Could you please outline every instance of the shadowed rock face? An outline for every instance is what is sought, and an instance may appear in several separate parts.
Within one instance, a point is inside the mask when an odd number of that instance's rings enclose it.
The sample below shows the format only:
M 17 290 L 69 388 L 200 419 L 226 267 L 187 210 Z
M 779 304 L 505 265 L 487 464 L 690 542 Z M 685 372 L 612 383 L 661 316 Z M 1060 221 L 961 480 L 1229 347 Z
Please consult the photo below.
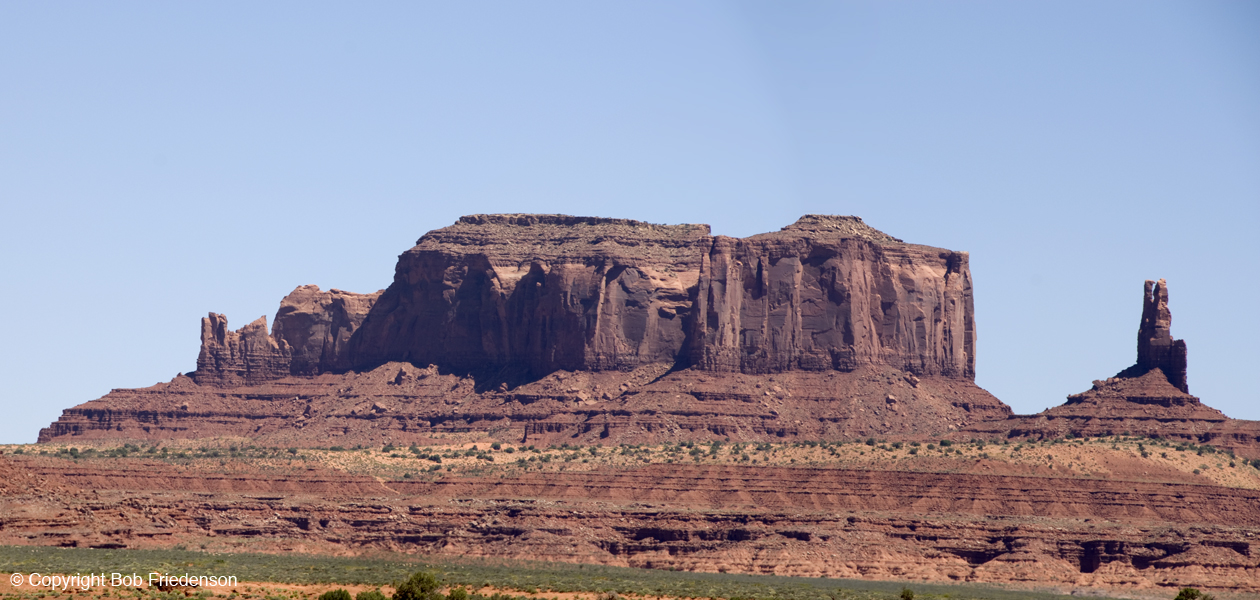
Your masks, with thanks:
M 277 313 L 272 337 L 293 349 L 289 372 L 295 375 L 314 375 L 322 372 L 343 371 L 350 367 L 347 354 L 347 346 L 353 334 L 362 324 L 372 306 L 380 295 L 379 291 L 373 294 L 355 294 L 336 289 L 324 293 L 314 284 L 299 287 L 283 299 Z
M 764 373 L 798 370 L 852 370 L 862 365 L 885 365 L 918 374 L 974 379 L 975 329 L 967 254 L 908 244 L 865 225 L 859 218 L 808 215 L 782 231 L 740 239 L 711 235 L 705 225 L 653 225 L 635 221 L 546 215 L 474 215 L 426 235 L 398 261 L 395 278 L 350 343 L 350 364 L 357 369 L 396 360 L 465 370 L 522 369 L 534 377 L 558 370 L 629 370 L 646 364 L 663 363 L 727 372 Z

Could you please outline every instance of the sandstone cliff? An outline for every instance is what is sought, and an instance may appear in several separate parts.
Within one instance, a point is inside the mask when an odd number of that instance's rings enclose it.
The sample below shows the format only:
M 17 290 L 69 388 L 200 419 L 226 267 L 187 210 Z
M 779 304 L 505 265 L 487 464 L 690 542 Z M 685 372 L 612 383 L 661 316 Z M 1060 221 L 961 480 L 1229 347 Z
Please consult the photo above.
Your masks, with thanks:
M 865 225 L 859 218 L 808 215 L 781 231 L 742 239 L 710 236 L 707 225 L 661 226 L 626 220 L 539 215 L 475 215 L 425 235 L 399 260 L 395 278 L 350 343 L 350 363 L 358 369 L 396 360 L 438 365 L 459 370 L 519 369 L 535 377 L 557 370 L 629 370 L 651 362 L 727 372 L 851 371 L 862 365 L 885 365 L 912 373 L 973 380 L 975 372 L 975 323 L 967 254 L 905 243 Z
M 322 372 L 345 371 L 351 366 L 348 357 L 348 344 L 353 335 L 362 324 L 381 292 L 370 294 L 357 294 L 334 289 L 324 293 L 315 285 L 306 285 L 297 288 L 282 300 L 275 321 L 272 337 L 293 349 L 288 372 L 295 375 L 314 375 Z
M 742 239 L 718 237 L 702 262 L 691 356 L 699 367 L 711 370 L 759 373 L 793 370 L 852 370 L 860 365 L 881 364 L 913 373 L 973 380 L 975 375 L 975 324 L 968 254 L 903 243 L 866 225 L 858 218 L 808 215 L 781 231 Z
M 452 226 L 430 232 L 399 259 L 394 280 L 350 344 L 351 362 L 360 368 L 392 361 L 432 364 L 464 371 L 523 370 L 536 377 L 557 370 L 629 370 L 646 363 L 675 362 L 685 342 L 685 325 L 692 303 L 702 256 L 712 239 L 707 225 L 653 225 L 631 220 L 539 215 L 475 215 L 462 218 Z
M 210 312 L 208 317 L 202 319 L 201 330 L 201 348 L 197 361 L 197 369 L 192 376 L 198 383 L 228 386 L 257 383 L 280 378 L 288 375 L 293 350 L 282 339 L 279 343 L 268 333 L 266 317 L 261 317 L 236 331 L 228 330 L 226 316 Z

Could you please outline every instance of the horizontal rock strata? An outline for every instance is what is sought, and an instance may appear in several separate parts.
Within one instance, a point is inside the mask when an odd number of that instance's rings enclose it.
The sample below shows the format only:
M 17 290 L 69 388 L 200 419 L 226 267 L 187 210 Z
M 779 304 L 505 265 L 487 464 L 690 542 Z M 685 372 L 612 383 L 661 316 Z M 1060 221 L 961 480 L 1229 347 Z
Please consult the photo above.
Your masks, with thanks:
M 879 579 L 1031 583 L 1041 585 L 1149 587 L 1192 585 L 1211 590 L 1258 593 L 1260 497 L 1256 491 L 1187 484 L 933 473 L 670 465 L 579 473 L 526 474 L 502 479 L 448 478 L 410 483 L 324 473 L 271 477 L 246 474 L 200 477 L 163 472 L 173 467 L 152 462 L 127 468 L 80 469 L 30 460 L 19 469 L 40 488 L 10 489 L 0 495 L 5 522 L 0 534 L 2 543 L 110 547 L 164 547 L 179 543 L 250 542 L 255 549 L 388 550 L 466 556 L 488 556 L 671 569 Z
M 1010 415 L 1007 407 L 970 382 L 867 367 L 851 372 L 796 372 L 767 375 L 723 374 L 692 370 L 674 371 L 653 364 L 630 372 L 558 372 L 514 389 L 478 391 L 473 378 L 392 362 L 368 372 L 290 378 L 228 389 L 198 385 L 187 375 L 146 389 L 115 390 L 101 399 L 64 411 L 60 419 L 40 432 L 41 442 L 113 439 L 154 440 L 222 436 L 245 437 L 280 446 L 435 443 L 438 435 L 479 431 L 506 441 L 527 441 L 532 444 L 570 443 L 609 444 L 694 440 L 850 439 L 882 434 L 923 435 L 928 431 L 946 431 Z

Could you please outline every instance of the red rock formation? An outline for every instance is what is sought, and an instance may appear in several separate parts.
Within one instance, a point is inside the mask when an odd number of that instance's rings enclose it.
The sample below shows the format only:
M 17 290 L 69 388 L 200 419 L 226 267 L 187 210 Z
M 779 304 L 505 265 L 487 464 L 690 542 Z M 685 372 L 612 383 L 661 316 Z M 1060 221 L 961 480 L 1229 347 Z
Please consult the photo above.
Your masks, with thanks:
M 1014 415 L 1004 420 L 973 424 L 963 432 L 989 436 L 1050 438 L 1072 435 L 1086 437 L 1121 435 L 1146 435 L 1214 445 L 1248 457 L 1260 457 L 1260 422 L 1231 419 L 1219 411 L 1201 403 L 1199 398 L 1188 394 L 1186 382 L 1187 348 L 1184 341 L 1172 339 L 1170 332 L 1171 315 L 1168 306 L 1167 283 L 1162 279 L 1145 282 L 1143 313 L 1138 335 L 1138 362 L 1110 379 L 1094 381 L 1091 390 L 1069 396 L 1065 404 L 1034 415 Z
M 501 440 L 542 445 L 568 443 L 615 445 L 687 440 L 775 441 L 790 440 L 846 440 L 873 435 L 927 435 L 1009 416 L 1009 408 L 970 382 L 867 366 L 852 372 L 796 372 L 768 375 L 714 373 L 691 369 L 669 372 L 668 365 L 650 365 L 633 371 L 559 372 L 509 390 L 476 391 L 474 379 L 405 363 L 390 363 L 368 372 L 292 377 L 229 389 L 197 384 L 185 376 L 144 389 L 115 389 L 104 397 L 64 411 L 60 418 L 38 434 L 40 443 L 112 439 L 147 440 L 238 436 L 277 446 L 326 446 L 332 439 L 343 445 L 397 443 L 436 444 L 442 435 L 459 432 L 484 432 Z
M 197 370 L 192 377 L 200 384 L 227 386 L 258 383 L 283 377 L 288 375 L 292 351 L 287 343 L 277 341 L 268 334 L 266 316 L 262 317 L 236 331 L 228 330 L 226 316 L 210 312 L 208 317 L 202 319 L 201 336 L 202 345 L 197 361 Z
M 535 377 L 557 370 L 627 370 L 654 362 L 729 372 L 850 371 L 864 365 L 888 366 L 913 373 L 972 380 L 975 372 L 975 324 L 967 254 L 904 243 L 865 225 L 859 218 L 808 215 L 779 232 L 739 239 L 710 236 L 707 225 L 660 226 L 635 221 L 542 215 L 475 215 L 426 235 L 400 259 L 394 280 L 351 343 L 351 364 L 360 368 L 393 361 L 433 364 L 460 370 L 523 369 Z
M 758 235 L 745 239 L 717 238 L 702 265 L 692 357 L 703 369 L 756 373 L 796 370 L 851 370 L 861 365 L 886 365 L 918 375 L 936 375 L 973 381 L 975 374 L 975 324 L 968 254 L 903 243 L 870 227 L 857 218 L 808 215 L 779 232 Z
M 1161 279 L 1157 282 L 1146 280 L 1144 286 L 1144 298 L 1142 318 L 1138 334 L 1137 355 L 1137 363 L 1119 373 L 1116 377 L 1135 378 L 1157 368 L 1163 372 L 1169 383 L 1184 393 L 1188 393 L 1187 376 L 1187 348 L 1184 340 L 1174 340 L 1170 334 L 1171 315 L 1168 305 L 1168 294 L 1166 281 Z
M 547 215 L 477 215 L 464 217 L 452 226 L 430 232 L 399 258 L 395 278 L 350 344 L 351 361 L 358 369 L 392 361 L 433 364 L 469 372 L 496 369 L 524 370 L 537 377 L 556 370 L 628 370 L 647 363 L 674 363 L 685 341 L 685 328 L 702 256 L 711 239 L 706 225 L 654 225 L 631 220 Z
M 353 334 L 361 325 L 381 293 L 357 294 L 335 289 L 323 293 L 316 285 L 306 285 L 297 288 L 282 300 L 276 316 L 272 337 L 293 349 L 289 372 L 294 375 L 313 375 L 326 372 L 340 372 L 349 369 L 347 346 Z
M 220 550 L 290 552 L 301 547 L 336 555 L 383 549 L 431 555 L 486 556 L 698 571 L 929 581 L 1008 582 L 1045 586 L 1120 587 L 1136 591 L 1187 586 L 1252 595 L 1260 591 L 1257 536 L 1260 532 L 1260 492 L 1198 483 L 819 468 L 783 468 L 660 464 L 637 468 L 380 481 L 371 477 L 295 467 L 288 472 L 251 468 L 232 458 L 202 466 L 138 459 L 83 462 L 31 456 L 0 459 L 0 543 L 113 548 L 167 548 L 180 544 Z M 1080 589 L 1092 596 L 1104 590 Z
M 317 285 L 299 286 L 281 301 L 273 332 L 268 334 L 266 317 L 262 317 L 237 331 L 228 330 L 226 316 L 213 313 L 202 319 L 201 347 L 196 370 L 190 375 L 198 384 L 225 387 L 256 384 L 293 375 L 310 375 L 337 370 L 344 371 L 348 366 L 346 349 L 348 341 L 363 321 L 379 294 L 356 294 L 334 289 L 328 292 L 321 292 Z
M 654 225 L 631 220 L 543 215 L 474 215 L 427 234 L 398 260 L 394 282 L 382 293 L 361 295 L 303 285 L 283 300 L 270 336 L 264 318 L 232 333 L 220 314 L 204 319 L 201 356 L 192 378 L 141 390 L 115 390 L 102 399 L 66 411 L 38 439 L 237 436 L 286 438 L 285 443 L 322 444 L 329 435 L 360 436 L 366 441 L 386 433 L 420 441 L 440 430 L 493 430 L 506 439 L 611 443 L 682 439 L 846 439 L 877 434 L 942 432 L 1009 415 L 1011 410 L 975 384 L 975 323 L 967 254 L 904 243 L 853 218 L 808 215 L 780 231 L 741 239 L 710 236 L 707 225 Z M 363 409 L 387 397 L 389 409 Z

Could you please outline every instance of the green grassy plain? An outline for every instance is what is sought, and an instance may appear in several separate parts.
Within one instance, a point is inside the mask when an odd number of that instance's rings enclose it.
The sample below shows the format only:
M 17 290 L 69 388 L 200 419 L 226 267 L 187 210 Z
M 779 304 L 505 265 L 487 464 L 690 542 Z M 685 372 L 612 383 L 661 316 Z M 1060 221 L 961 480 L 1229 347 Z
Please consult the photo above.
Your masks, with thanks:
M 235 576 L 239 581 L 306 585 L 321 584 L 391 586 L 419 570 L 434 573 L 446 586 L 512 591 L 498 600 L 552 600 L 556 594 L 592 593 L 610 597 L 614 594 L 633 597 L 750 600 L 875 600 L 899 598 L 903 587 L 913 590 L 916 599 L 1037 600 L 1066 599 L 1070 596 L 968 585 L 947 585 L 712 573 L 677 572 L 590 565 L 482 559 L 455 559 L 386 554 L 368 557 L 333 557 L 309 555 L 213 554 L 184 550 L 103 550 L 68 548 L 0 546 L 0 572 L 9 573 L 157 573 Z M 154 590 L 115 590 L 103 596 L 99 587 L 90 594 L 16 590 L 7 595 L 16 598 L 141 598 L 186 597 L 181 593 L 161 593 Z M 313 597 L 313 592 L 279 588 L 268 590 L 264 584 L 254 591 L 213 596 L 284 600 Z M 193 596 L 211 597 L 210 591 L 199 591 Z

